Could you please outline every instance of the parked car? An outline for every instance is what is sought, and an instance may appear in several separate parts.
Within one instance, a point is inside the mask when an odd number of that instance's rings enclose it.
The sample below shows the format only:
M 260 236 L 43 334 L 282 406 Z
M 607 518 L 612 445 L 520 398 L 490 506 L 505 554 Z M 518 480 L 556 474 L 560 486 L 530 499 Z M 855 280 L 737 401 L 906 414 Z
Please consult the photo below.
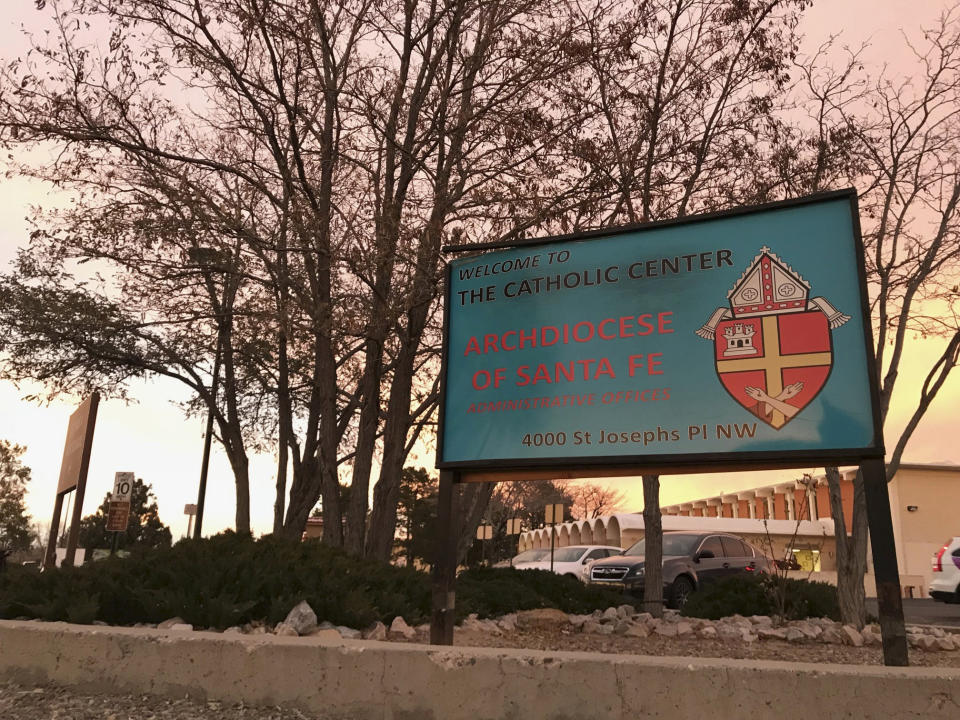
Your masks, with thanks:
M 496 568 L 517 567 L 524 564 L 537 561 L 541 559 L 545 556 L 549 557 L 549 549 L 530 549 L 520 553 L 512 558 L 495 563 L 492 567 Z
M 761 551 L 736 536 L 720 533 L 665 532 L 663 536 L 663 572 L 664 598 L 668 606 L 679 609 L 685 604 L 690 594 L 706 584 L 740 573 L 770 573 L 770 562 Z M 641 540 L 626 550 L 622 556 L 597 561 L 591 566 L 590 583 L 621 589 L 630 594 L 642 596 L 645 576 L 645 540 Z
M 934 575 L 928 593 L 935 600 L 950 603 L 960 603 L 960 537 L 953 537 L 944 544 L 934 555 L 932 562 Z
M 553 560 L 553 573 L 561 575 L 565 575 L 576 578 L 584 582 L 589 582 L 589 569 L 594 561 L 608 558 L 622 553 L 624 549 L 614 546 L 581 545 L 559 547 L 554 549 Z M 545 554 L 535 561 L 519 563 L 514 562 L 514 566 L 523 569 L 551 570 L 550 550 L 546 549 Z

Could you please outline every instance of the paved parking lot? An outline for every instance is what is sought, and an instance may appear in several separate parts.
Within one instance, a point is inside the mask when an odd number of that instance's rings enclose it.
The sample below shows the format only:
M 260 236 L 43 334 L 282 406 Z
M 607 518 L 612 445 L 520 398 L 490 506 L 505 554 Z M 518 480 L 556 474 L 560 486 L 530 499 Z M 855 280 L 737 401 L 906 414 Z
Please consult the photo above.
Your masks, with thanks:
M 905 619 L 907 623 L 937 625 L 960 627 L 960 604 L 948 604 L 928 599 L 911 598 L 903 600 Z M 875 599 L 867 599 L 867 612 L 877 616 L 877 604 Z

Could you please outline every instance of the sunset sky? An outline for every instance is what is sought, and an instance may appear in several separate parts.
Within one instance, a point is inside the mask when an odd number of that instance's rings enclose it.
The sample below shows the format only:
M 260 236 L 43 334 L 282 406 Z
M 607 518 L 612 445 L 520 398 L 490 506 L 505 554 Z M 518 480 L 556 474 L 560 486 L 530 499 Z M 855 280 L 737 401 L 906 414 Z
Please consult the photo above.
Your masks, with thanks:
M 135 403 L 112 401 L 101 404 L 91 464 L 84 514 L 93 512 L 110 489 L 115 471 L 132 471 L 152 485 L 159 500 L 161 518 L 179 539 L 186 530 L 183 504 L 195 502 L 202 446 L 203 420 L 185 420 L 175 403 L 186 399 L 185 390 L 171 380 L 133 383 L 130 394 Z M 849 45 L 872 42 L 863 59 L 874 68 L 885 62 L 892 72 L 910 69 L 913 60 L 899 30 L 915 36 L 920 26 L 932 24 L 945 5 L 931 0 L 819 0 L 807 11 L 802 30 L 806 37 L 805 50 L 809 52 L 835 33 Z M 46 406 L 20 400 L 37 388 L 0 383 L 0 437 L 28 447 L 24 462 L 34 471 L 27 503 L 35 521 L 49 524 L 68 418 L 80 399 L 63 397 Z M 956 418 L 960 400 L 960 375 L 954 374 L 914 436 L 904 458 L 910 462 L 960 462 Z M 0 268 L 5 269 L 27 237 L 27 217 L 31 205 L 52 206 L 65 201 L 38 183 L 14 177 L 0 179 Z M 664 505 L 798 477 L 802 470 L 716 475 L 662 477 L 661 501 Z M 942 346 L 937 340 L 911 341 L 888 422 L 887 443 L 891 447 L 912 410 L 922 377 Z M 204 530 L 211 533 L 232 525 L 234 514 L 233 480 L 226 458 L 214 448 Z M 0 56 L 6 62 L 26 50 L 20 26 L 42 31 L 46 12 L 36 12 L 33 0 L 8 0 L 0 27 Z M 257 534 L 271 530 L 275 461 L 270 455 L 251 457 L 251 522 Z M 610 482 L 627 493 L 626 511 L 642 510 L 640 480 L 623 479 Z M 433 468 L 433 454 L 425 452 L 408 463 Z

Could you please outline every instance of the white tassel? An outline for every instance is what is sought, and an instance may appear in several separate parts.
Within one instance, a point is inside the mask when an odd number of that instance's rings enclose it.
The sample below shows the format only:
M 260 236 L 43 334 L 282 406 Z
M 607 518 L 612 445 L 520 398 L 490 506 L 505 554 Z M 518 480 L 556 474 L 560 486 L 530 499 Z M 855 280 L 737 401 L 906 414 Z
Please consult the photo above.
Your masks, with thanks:
M 835 308 L 823 297 L 817 297 L 810 300 L 810 304 L 825 314 L 828 320 L 829 325 L 831 329 L 839 328 L 852 318 L 841 312 Z
M 717 325 L 724 320 L 734 317 L 728 308 L 718 307 L 711 315 L 707 322 L 703 325 L 695 332 L 699 337 L 710 340 L 714 340 Z

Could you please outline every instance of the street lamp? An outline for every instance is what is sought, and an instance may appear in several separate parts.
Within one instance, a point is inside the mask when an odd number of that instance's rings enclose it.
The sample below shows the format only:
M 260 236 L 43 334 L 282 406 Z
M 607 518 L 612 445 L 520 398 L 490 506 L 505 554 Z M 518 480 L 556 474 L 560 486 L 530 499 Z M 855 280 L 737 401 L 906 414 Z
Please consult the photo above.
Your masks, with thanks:
M 214 409 L 218 388 L 226 310 L 226 306 L 229 299 L 229 276 L 232 264 L 232 258 L 229 251 L 225 253 L 214 248 L 196 247 L 189 250 L 188 255 L 195 265 L 206 271 L 219 270 L 223 275 L 223 295 L 217 319 L 217 341 L 211 385 L 211 402 L 209 406 L 203 451 L 194 529 L 194 539 L 200 539 L 202 535 L 202 527 L 214 417 Z

